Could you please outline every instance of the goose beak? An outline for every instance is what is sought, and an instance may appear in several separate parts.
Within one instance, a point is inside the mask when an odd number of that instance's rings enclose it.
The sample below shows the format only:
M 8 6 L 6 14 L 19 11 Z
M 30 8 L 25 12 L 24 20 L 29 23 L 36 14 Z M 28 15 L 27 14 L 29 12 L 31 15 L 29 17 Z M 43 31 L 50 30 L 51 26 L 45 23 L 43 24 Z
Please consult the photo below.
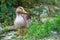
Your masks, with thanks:
M 28 13 L 23 9 L 22 12 L 24 13 Z

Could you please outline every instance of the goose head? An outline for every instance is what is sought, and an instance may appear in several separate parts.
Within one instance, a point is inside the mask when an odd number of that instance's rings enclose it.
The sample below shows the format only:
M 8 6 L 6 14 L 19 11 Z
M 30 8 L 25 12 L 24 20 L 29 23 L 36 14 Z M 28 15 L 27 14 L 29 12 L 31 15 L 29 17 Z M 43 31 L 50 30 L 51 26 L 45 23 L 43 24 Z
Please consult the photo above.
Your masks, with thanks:
M 18 14 L 23 13 L 27 13 L 24 9 L 23 7 L 19 6 L 16 10 L 17 15 Z

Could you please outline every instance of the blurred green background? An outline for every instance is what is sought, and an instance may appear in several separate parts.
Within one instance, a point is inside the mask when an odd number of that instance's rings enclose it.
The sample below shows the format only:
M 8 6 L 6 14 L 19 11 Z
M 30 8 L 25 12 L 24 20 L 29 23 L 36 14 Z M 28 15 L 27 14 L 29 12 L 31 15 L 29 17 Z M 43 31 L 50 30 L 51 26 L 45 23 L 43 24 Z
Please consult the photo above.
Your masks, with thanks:
M 31 40 L 29 38 L 31 37 L 40 38 L 47 37 L 51 35 L 51 31 L 57 31 L 55 32 L 60 33 L 60 0 L 0 0 L 0 10 L 1 8 L 0 13 L 0 23 L 4 23 L 4 26 L 12 26 L 13 24 L 14 19 L 16 14 L 15 13 L 16 8 L 19 6 L 20 6 L 24 7 L 27 11 L 27 12 L 31 14 L 32 24 L 31 22 L 31 27 L 29 29 L 29 37 L 28 36 L 27 40 Z M 7 30 L 9 29 L 5 28 L 4 27 L 4 31 L 7 32 L 9 32 Z M 29 10 L 29 11 L 28 12 L 28 10 Z

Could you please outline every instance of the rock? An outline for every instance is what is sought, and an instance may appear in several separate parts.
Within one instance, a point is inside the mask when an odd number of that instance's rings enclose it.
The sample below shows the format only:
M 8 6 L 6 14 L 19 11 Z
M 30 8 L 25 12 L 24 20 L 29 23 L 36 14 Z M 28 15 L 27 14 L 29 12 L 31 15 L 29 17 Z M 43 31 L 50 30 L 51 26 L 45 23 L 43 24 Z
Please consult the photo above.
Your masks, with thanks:
M 7 26 L 5 27 L 9 30 L 7 31 L 16 31 L 17 29 L 17 27 L 11 26 Z
M 55 31 L 51 31 L 52 35 L 56 36 L 57 35 L 59 34 Z
M 3 32 L 3 28 L 1 26 L 0 28 L 0 34 L 4 33 Z
M 4 23 L 0 23 L 0 27 L 4 27 Z
M 46 18 L 41 18 L 41 22 L 44 23 L 46 23 L 47 20 L 52 21 L 54 21 L 55 17 L 48 17 Z
M 4 36 L 2 40 L 13 40 L 11 39 L 17 36 L 15 34 L 18 32 L 11 31 L 13 32 L 9 32 L 5 37 Z

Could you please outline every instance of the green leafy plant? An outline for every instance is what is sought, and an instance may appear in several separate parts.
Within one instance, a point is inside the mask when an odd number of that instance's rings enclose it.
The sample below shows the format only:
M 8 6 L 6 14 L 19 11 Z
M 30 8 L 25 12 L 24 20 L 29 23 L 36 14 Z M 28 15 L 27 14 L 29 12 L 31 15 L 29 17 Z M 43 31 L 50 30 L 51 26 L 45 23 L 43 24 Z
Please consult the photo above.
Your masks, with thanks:
M 34 22 L 31 26 L 29 33 L 30 35 L 38 38 L 41 38 L 49 36 L 51 32 L 51 28 L 48 26 L 46 25 L 48 24 L 41 25 L 37 24 Z
M 8 28 L 6 27 L 4 27 L 4 33 L 7 34 L 8 32 Z

